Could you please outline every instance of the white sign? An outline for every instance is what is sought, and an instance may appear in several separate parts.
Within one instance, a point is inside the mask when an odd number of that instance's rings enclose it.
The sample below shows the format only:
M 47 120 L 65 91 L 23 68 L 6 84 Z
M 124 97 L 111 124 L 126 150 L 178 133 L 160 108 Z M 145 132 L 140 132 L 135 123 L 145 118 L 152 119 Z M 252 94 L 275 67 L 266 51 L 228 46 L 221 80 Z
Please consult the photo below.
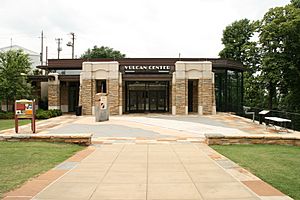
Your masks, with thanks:
M 107 96 L 100 96 L 100 109 L 103 110 L 107 109 Z

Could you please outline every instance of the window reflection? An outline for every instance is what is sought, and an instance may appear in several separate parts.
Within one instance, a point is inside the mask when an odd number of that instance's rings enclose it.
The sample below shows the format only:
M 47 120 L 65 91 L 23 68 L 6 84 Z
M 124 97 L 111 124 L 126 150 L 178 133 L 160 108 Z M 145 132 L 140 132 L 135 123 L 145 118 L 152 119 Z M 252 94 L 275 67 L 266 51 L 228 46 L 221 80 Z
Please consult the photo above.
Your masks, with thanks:
M 243 98 L 243 88 L 242 90 L 243 84 L 242 82 L 243 80 L 241 71 L 238 71 L 223 69 L 221 70 L 216 70 L 214 71 L 215 75 L 215 85 L 216 105 L 217 111 L 228 112 L 235 112 L 237 113 L 241 111 Z

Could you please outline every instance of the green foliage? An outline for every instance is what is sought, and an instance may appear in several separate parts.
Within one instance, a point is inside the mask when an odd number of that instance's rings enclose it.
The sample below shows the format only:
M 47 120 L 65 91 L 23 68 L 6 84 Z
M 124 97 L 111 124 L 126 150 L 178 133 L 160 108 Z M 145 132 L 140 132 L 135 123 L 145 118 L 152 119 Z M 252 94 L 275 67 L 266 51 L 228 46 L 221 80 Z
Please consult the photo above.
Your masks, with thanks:
M 13 119 L 1 119 L 0 122 L 0 130 L 3 130 L 13 128 L 15 127 L 15 120 Z M 31 123 L 31 120 L 25 119 L 20 120 L 18 122 L 19 126 L 25 125 Z
M 234 60 L 242 62 L 247 69 L 244 74 L 244 85 L 245 89 L 244 100 L 245 104 L 253 107 L 255 106 L 265 108 L 300 112 L 300 56 L 300 7 L 299 9 L 300 0 L 292 0 L 290 4 L 283 7 L 272 8 L 266 13 L 261 21 L 257 22 L 251 22 L 246 19 L 239 20 L 226 27 L 223 33 L 222 43 L 226 47 L 219 53 L 220 57 Z M 254 36 L 258 35 L 258 40 Z
M 292 5 L 297 8 L 300 8 L 300 0 L 291 0 Z
M 214 149 L 248 170 L 263 180 L 269 183 L 282 192 L 290 196 L 296 200 L 296 199 L 300 200 L 300 175 L 300 147 L 291 146 L 275 145 L 229 145 L 225 146 L 217 145 L 215 146 L 210 146 Z
M 34 177 L 42 173 L 47 171 L 68 158 L 74 154 L 78 151 L 85 148 L 77 145 L 53 143 L 39 142 L 0 142 L 0 156 L 1 160 L 0 165 L 0 199 L 4 193 L 8 191 L 16 188 L 21 185 L 29 179 Z
M 246 19 L 241 19 L 243 20 L 236 21 L 231 24 L 232 25 L 227 26 L 223 32 L 222 44 L 223 43 L 225 47 L 220 53 L 219 52 L 220 57 L 234 60 L 243 62 L 247 59 L 244 57 L 246 56 L 246 52 L 244 51 L 247 51 L 246 45 L 251 45 L 250 41 L 249 41 L 257 27 L 257 22 L 250 22 L 250 20 Z
M 27 83 L 27 79 L 26 75 L 29 73 L 31 64 L 28 55 L 21 50 L 10 50 L 6 52 L 0 52 L 0 100 L 10 101 L 14 101 L 16 99 L 24 98 L 28 98 L 31 92 L 31 86 Z
M 0 119 L 14 119 L 14 112 L 12 112 L 0 111 Z
M 123 58 L 127 55 L 121 53 L 120 51 L 115 50 L 112 48 L 103 46 L 99 47 L 97 47 L 96 45 L 92 48 L 94 49 L 89 49 L 80 57 L 85 59 L 98 58 L 107 58 L 118 59 Z
M 251 22 L 250 20 L 246 19 L 242 19 L 234 22 L 230 25 L 226 27 L 223 33 L 222 43 L 224 44 L 224 48 L 219 54 L 221 58 L 224 58 L 242 62 L 246 69 L 244 73 L 245 100 L 245 104 L 251 106 L 256 105 L 261 102 L 261 98 L 263 98 L 263 90 L 260 86 L 260 80 L 257 76 L 257 72 L 259 68 L 260 58 L 260 54 L 257 42 L 251 41 L 250 40 L 259 27 L 259 22 L 255 21 Z
M 39 119 L 48 119 L 54 117 L 60 116 L 62 115 L 62 111 L 57 109 L 51 110 L 46 110 L 38 109 L 36 112 L 36 118 Z
M 262 73 L 261 75 L 264 80 L 269 93 L 269 107 L 271 108 L 275 107 L 282 109 L 295 111 L 300 111 L 299 93 L 300 77 L 300 9 L 295 7 L 292 5 L 286 5 L 288 6 L 272 8 L 265 14 L 261 22 L 259 41 L 261 46 L 262 68 Z

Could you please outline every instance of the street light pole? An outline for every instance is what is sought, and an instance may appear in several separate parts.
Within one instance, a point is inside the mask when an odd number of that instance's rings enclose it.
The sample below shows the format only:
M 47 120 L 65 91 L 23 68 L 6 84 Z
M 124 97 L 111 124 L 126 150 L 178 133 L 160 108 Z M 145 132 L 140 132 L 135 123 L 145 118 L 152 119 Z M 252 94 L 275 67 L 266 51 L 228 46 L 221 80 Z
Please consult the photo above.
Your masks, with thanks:
M 75 38 L 75 34 L 76 33 L 72 32 L 70 34 L 72 38 L 71 37 L 72 41 L 67 43 L 67 46 L 72 47 L 72 59 L 74 59 L 74 50 Z

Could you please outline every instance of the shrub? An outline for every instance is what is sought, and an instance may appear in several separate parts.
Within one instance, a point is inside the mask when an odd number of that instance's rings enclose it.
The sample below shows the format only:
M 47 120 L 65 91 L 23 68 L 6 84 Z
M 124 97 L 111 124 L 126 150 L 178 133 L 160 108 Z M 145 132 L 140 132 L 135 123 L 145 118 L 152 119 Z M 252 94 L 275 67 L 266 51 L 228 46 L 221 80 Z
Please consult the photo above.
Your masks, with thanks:
M 36 112 L 36 118 L 39 119 L 48 119 L 53 117 L 60 116 L 62 115 L 62 111 L 57 109 L 53 110 L 46 110 L 38 109 Z
M 49 112 L 41 109 L 38 109 L 36 112 L 36 118 L 39 119 L 47 119 L 51 118 L 51 116 Z
M 0 119 L 14 119 L 14 112 L 10 112 L 0 111 Z

